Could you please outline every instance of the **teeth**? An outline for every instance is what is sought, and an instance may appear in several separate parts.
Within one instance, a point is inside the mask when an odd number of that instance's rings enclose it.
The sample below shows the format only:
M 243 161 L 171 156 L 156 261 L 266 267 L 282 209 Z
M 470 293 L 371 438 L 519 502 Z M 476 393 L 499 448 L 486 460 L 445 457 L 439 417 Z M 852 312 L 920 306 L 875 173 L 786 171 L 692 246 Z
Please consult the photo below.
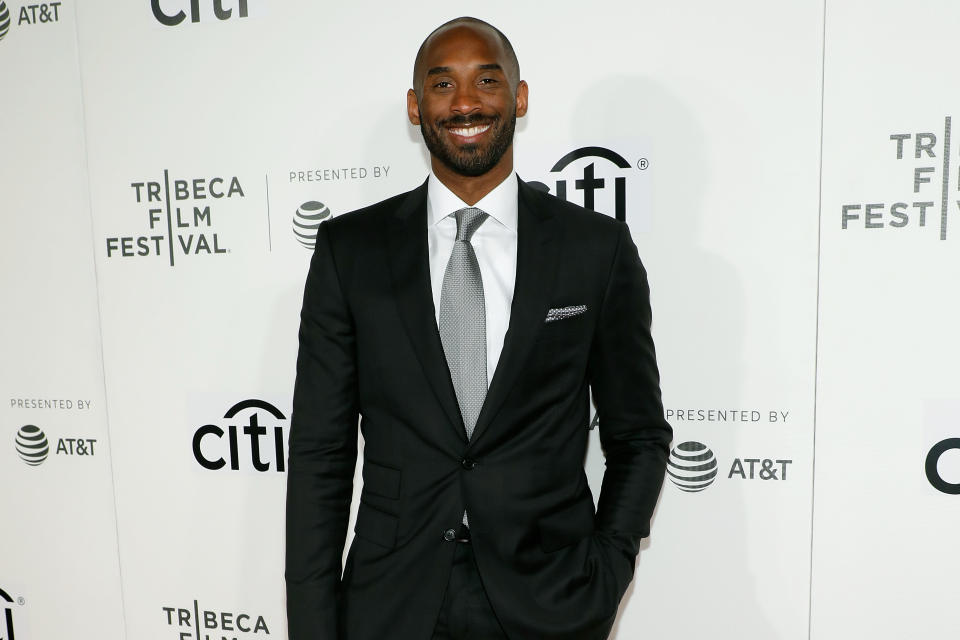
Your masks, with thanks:
M 452 134 L 464 137 L 471 137 L 484 132 L 489 129 L 490 125 L 484 125 L 482 126 L 477 126 L 466 128 L 454 128 L 449 130 Z

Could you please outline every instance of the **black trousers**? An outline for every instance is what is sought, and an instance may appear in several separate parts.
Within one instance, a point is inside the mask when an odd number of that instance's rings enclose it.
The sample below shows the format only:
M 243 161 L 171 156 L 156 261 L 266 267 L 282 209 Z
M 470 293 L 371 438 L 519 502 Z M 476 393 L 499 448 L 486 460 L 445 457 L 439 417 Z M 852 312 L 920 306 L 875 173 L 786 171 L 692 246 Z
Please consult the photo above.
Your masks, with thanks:
M 448 586 L 433 635 L 431 640 L 508 640 L 499 623 L 487 597 L 476 563 L 471 543 L 467 542 L 454 542 L 456 546 Z

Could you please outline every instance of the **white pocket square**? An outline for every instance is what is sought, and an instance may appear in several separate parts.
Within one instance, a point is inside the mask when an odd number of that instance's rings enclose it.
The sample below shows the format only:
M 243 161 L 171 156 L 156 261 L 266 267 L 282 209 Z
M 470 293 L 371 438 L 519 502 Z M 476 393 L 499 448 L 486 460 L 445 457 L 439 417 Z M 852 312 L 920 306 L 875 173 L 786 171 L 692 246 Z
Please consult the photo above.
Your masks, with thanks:
M 570 306 L 549 309 L 545 321 L 547 323 L 575 316 L 587 312 L 587 305 L 574 305 Z

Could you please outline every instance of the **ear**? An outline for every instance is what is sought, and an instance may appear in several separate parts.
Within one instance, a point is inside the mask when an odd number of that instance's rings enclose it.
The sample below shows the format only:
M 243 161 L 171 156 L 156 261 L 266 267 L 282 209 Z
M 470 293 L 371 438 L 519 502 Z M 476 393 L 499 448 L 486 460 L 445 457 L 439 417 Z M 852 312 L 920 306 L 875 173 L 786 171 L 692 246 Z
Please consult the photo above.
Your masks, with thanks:
M 416 94 L 413 89 L 409 89 L 407 95 L 407 112 L 409 121 L 414 125 L 420 125 L 420 114 L 418 102 Z
M 528 106 L 528 86 L 526 81 L 521 80 L 518 84 L 516 92 L 516 113 L 517 117 L 522 117 L 526 114 Z

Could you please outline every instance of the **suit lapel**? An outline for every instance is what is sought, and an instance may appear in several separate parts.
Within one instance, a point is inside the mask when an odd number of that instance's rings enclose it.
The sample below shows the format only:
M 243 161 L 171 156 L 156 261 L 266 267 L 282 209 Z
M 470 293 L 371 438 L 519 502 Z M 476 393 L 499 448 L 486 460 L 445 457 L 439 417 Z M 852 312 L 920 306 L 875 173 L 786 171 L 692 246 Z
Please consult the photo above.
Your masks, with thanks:
M 543 325 L 550 302 L 560 243 L 556 213 L 548 208 L 544 198 L 520 180 L 518 203 L 518 242 L 516 279 L 509 323 L 500 358 L 470 442 L 471 447 L 495 418 L 524 365 L 537 336 Z
M 426 182 L 410 194 L 391 219 L 391 227 L 388 232 L 388 250 L 391 273 L 398 309 L 415 352 L 436 397 L 452 424 L 456 425 L 461 438 L 466 443 L 465 430 L 437 328 L 430 278 L 426 223 Z

